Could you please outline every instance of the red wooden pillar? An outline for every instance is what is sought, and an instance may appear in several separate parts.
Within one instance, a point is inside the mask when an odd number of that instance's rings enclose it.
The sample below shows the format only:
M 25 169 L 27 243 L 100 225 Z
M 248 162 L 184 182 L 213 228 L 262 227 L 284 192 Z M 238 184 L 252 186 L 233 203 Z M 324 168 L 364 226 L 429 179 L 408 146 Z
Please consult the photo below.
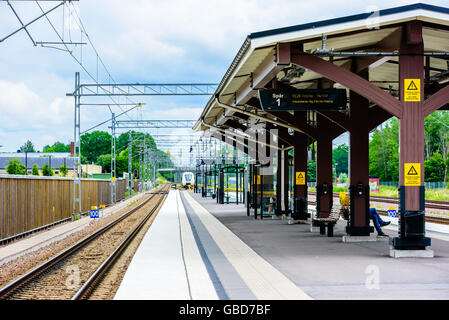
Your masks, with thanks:
M 288 153 L 289 153 L 286 149 L 284 152 L 283 163 L 284 161 L 283 169 L 284 167 L 283 173 L 284 189 L 283 200 L 284 208 L 281 207 L 281 211 L 282 209 L 287 215 L 289 212 L 289 194 L 290 190 L 289 188 L 291 181 L 290 182 L 289 171 L 289 157 Z
M 278 149 L 277 153 L 276 170 L 276 204 L 277 202 L 276 214 L 279 214 L 281 203 L 282 179 L 282 165 L 281 161 L 282 157 L 282 151 Z
M 333 201 L 333 189 L 332 154 L 332 137 L 328 135 L 324 135 L 317 138 L 317 148 L 316 161 L 317 173 L 316 196 L 317 213 L 319 218 L 324 218 L 329 216 Z M 317 115 L 318 127 L 323 119 L 321 115 Z
M 420 21 L 414 21 L 407 24 L 403 31 L 400 49 L 399 68 L 400 97 L 402 108 L 400 120 L 400 150 L 399 183 L 400 187 L 399 196 L 400 200 L 399 211 L 399 236 L 391 241 L 396 249 L 422 249 L 430 245 L 430 238 L 424 237 L 425 226 L 424 221 L 425 206 L 424 181 L 424 114 L 423 110 L 424 100 L 424 47 L 422 35 L 422 25 Z M 416 186 L 412 185 L 414 178 L 419 177 Z
M 350 149 L 349 158 L 350 167 L 349 171 L 350 185 L 349 189 L 350 199 L 350 217 L 346 231 L 349 235 L 356 236 L 369 236 L 371 230 L 369 222 L 369 130 L 368 126 L 369 118 L 369 100 L 350 90 L 350 119 L 351 123 L 350 138 Z
M 294 205 L 293 220 L 306 220 L 308 215 L 307 190 L 307 160 L 308 154 L 307 150 L 308 142 L 308 137 L 301 133 L 295 131 L 294 136 L 295 137 L 294 144 L 294 198 Z

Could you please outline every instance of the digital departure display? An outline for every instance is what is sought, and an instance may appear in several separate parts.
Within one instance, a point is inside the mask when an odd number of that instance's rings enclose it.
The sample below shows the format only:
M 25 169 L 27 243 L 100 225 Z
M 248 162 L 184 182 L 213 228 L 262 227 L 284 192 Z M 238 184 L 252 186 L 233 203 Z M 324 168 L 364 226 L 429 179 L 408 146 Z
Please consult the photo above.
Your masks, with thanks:
M 346 89 L 328 89 L 324 90 L 316 89 L 293 89 L 289 90 L 277 89 L 259 89 L 259 97 L 262 109 L 265 111 L 294 111 L 317 110 L 346 110 Z

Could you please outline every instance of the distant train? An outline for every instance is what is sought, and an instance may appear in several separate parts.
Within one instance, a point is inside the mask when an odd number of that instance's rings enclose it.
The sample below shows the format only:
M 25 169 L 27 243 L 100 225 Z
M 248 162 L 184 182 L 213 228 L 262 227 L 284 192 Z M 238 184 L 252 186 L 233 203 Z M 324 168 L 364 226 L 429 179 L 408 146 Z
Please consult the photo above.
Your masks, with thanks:
M 191 172 L 184 172 L 182 176 L 182 186 L 184 187 L 193 186 L 194 184 L 194 174 Z

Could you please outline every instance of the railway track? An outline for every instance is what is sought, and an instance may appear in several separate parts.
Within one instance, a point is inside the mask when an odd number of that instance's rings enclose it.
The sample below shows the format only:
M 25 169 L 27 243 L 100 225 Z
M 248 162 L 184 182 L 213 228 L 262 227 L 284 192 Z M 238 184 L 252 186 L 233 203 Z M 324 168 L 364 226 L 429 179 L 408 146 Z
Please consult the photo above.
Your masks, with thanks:
M 448 209 L 449 211 L 449 201 L 427 200 L 425 201 L 425 205 L 427 208 L 438 209 Z M 370 200 L 374 201 L 387 203 L 398 204 L 399 202 L 398 198 L 387 197 L 377 196 L 371 196 L 370 194 Z M 316 196 L 316 192 L 312 191 L 309 191 L 308 194 Z M 339 197 L 339 193 L 334 192 L 333 195 L 337 198 Z
M 139 205 L 102 228 L 73 245 L 57 255 L 31 270 L 17 279 L 0 289 L 0 299 L 21 300 L 55 299 L 59 300 L 72 299 L 87 299 L 100 286 L 108 271 L 127 249 L 137 236 L 143 237 L 141 233 L 149 220 L 154 218 L 155 214 L 165 199 L 169 189 L 169 185 L 165 185 L 153 193 Z
M 449 225 L 449 219 L 447 218 L 442 217 L 438 217 L 426 215 L 425 217 L 425 221 L 428 222 L 436 223 L 440 224 Z M 384 210 L 377 209 L 377 212 L 381 215 L 386 216 L 388 211 Z M 308 201 L 308 204 L 313 206 L 317 204 L 316 203 L 315 201 Z M 438 209 L 445 209 L 446 207 L 440 208 L 442 207 L 438 207 Z M 387 201 L 378 200 L 377 201 L 381 202 L 385 202 Z M 338 196 L 335 197 L 338 198 Z M 427 208 L 427 203 L 426 206 Z

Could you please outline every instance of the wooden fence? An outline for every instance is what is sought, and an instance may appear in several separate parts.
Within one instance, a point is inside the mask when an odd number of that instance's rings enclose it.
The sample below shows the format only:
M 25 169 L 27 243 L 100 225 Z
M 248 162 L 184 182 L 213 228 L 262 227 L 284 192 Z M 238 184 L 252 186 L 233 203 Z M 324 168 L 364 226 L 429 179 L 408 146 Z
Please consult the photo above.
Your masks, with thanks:
M 54 178 L 30 176 L 6 176 L 0 176 L 0 239 L 4 239 L 71 217 L 73 209 L 73 179 L 63 178 Z M 81 194 L 82 212 L 87 212 L 91 206 L 97 206 L 101 204 L 111 204 L 110 185 L 110 180 L 88 179 L 82 179 L 81 186 Z M 127 186 L 127 179 L 117 179 L 117 201 L 124 199 Z

